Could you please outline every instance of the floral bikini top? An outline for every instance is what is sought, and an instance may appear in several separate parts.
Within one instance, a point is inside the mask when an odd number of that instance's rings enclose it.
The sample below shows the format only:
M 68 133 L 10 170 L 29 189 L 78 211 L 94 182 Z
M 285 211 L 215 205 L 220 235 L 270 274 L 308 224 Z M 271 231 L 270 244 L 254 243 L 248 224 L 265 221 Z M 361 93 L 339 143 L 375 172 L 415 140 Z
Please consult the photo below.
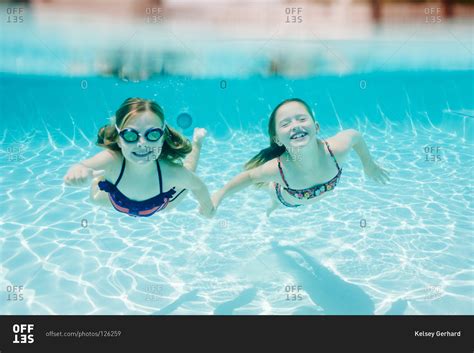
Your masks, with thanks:
M 324 141 L 332 158 L 333 158 L 337 168 L 338 172 L 332 179 L 324 183 L 315 185 L 311 187 L 304 189 L 294 189 L 290 188 L 285 178 L 281 165 L 280 157 L 278 157 L 278 166 L 281 177 L 285 185 L 284 189 L 285 189 L 287 193 L 298 199 L 311 199 L 316 197 L 326 192 L 334 189 L 339 181 L 342 171 L 328 143 Z M 279 200 L 284 206 L 289 207 L 298 207 L 302 204 L 291 204 L 285 201 L 282 196 L 281 190 L 282 186 L 278 183 L 275 183 L 275 188 L 276 194 Z

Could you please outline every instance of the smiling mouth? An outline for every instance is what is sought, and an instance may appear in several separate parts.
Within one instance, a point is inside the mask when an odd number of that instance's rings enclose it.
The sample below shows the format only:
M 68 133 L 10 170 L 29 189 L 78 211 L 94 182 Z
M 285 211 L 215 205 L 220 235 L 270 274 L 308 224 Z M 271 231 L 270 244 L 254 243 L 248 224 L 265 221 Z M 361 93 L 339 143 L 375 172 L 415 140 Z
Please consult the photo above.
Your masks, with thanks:
M 308 133 L 303 131 L 301 131 L 296 133 L 295 133 L 290 136 L 290 139 L 295 140 L 301 139 L 308 135 Z
M 141 158 L 145 157 L 151 154 L 152 152 L 150 151 L 148 152 L 142 153 L 132 152 L 133 155 Z

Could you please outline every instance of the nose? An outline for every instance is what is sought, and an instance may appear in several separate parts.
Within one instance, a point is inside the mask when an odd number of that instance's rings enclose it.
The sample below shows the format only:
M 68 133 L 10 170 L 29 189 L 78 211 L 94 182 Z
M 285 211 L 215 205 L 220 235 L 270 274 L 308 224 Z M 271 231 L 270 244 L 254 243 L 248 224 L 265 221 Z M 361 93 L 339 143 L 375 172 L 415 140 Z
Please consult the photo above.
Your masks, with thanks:
M 144 137 L 143 136 L 139 136 L 139 138 L 137 142 L 138 147 L 143 147 L 146 143 L 146 141 Z
M 293 120 L 290 125 L 291 129 L 291 131 L 297 130 L 295 129 L 301 125 L 301 122 L 300 124 L 297 120 Z

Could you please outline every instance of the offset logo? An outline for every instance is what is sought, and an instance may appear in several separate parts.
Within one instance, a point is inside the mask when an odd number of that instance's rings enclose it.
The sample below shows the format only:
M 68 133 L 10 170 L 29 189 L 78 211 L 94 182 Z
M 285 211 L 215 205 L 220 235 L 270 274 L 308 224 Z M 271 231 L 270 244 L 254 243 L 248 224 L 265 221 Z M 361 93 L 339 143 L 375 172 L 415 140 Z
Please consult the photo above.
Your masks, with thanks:
M 304 298 L 303 297 L 301 293 L 303 288 L 301 285 L 287 285 L 285 286 L 286 300 L 289 301 L 300 301 Z
M 34 336 L 33 332 L 34 328 L 34 324 L 14 324 L 12 330 L 13 328 L 14 340 L 13 338 L 13 343 L 27 343 L 29 344 L 34 343 Z

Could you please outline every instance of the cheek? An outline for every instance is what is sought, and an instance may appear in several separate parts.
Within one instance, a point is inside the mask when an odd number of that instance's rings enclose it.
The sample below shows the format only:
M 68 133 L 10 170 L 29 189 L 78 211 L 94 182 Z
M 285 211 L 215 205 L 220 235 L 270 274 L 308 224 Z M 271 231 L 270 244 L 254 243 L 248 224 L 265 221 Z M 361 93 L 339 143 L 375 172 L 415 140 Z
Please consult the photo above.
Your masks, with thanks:
M 125 155 L 129 155 L 132 151 L 132 145 L 130 145 L 120 142 L 119 145 L 121 149 L 122 154 Z
M 311 122 L 305 123 L 305 127 L 308 131 L 316 133 L 318 129 L 314 122 L 310 121 Z
M 153 154 L 158 155 L 160 155 L 163 147 L 163 140 L 159 140 L 158 142 L 149 142 L 147 145 L 147 149 L 153 152 Z
M 288 139 L 289 137 L 290 129 L 287 127 L 279 127 L 276 132 L 276 136 L 281 140 Z

